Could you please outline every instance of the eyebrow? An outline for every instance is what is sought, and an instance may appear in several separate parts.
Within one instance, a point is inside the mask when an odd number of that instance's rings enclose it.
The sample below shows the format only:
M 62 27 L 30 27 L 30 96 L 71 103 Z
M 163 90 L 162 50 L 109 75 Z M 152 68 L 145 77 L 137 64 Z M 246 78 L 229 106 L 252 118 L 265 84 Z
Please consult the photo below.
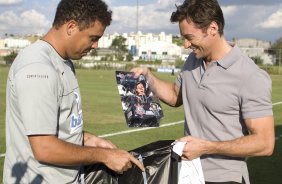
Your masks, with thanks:
M 89 36 L 92 40 L 94 38 L 95 39 L 99 39 L 103 36 L 95 35 L 91 35 Z
M 102 37 L 99 35 L 90 35 L 90 37 Z
M 191 34 L 184 34 L 186 35 L 182 35 L 182 37 L 189 40 L 193 38 L 195 36 Z

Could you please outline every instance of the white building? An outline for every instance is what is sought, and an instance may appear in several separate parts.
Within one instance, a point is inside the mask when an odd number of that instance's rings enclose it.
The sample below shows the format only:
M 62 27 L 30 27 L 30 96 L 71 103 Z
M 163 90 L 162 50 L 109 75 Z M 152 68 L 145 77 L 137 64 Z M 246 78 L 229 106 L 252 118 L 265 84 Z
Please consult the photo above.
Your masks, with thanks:
M 172 34 L 165 34 L 163 31 L 159 34 L 155 34 L 151 33 L 145 34 L 139 31 L 136 35 L 136 33 L 125 33 L 121 34 L 115 33 L 111 35 L 107 34 L 103 36 L 99 39 L 98 46 L 100 48 L 108 48 L 111 46 L 112 42 L 117 36 L 121 36 L 125 38 L 126 40 L 125 45 L 127 45 L 127 48 L 132 55 L 133 55 L 135 59 L 142 58 L 146 60 L 154 60 L 159 59 L 165 61 L 165 60 L 170 61 L 172 61 L 175 56 L 181 56 L 181 51 L 180 47 L 176 46 L 177 45 L 172 44 Z M 158 48 L 153 48 L 156 47 Z
M 110 34 L 112 35 L 108 34 L 104 35 L 99 39 L 98 43 L 98 47 L 101 48 L 109 48 L 111 45 L 113 40 L 118 36 L 120 35 L 117 33 L 113 33 L 115 34 Z
M 15 49 L 19 49 L 24 48 L 30 45 L 31 43 L 30 41 L 25 39 L 19 38 L 5 38 L 4 41 L 4 47 L 6 48 Z
M 4 49 L 5 48 L 5 44 L 3 39 L 0 38 L 0 49 Z
M 121 35 L 117 33 L 115 33 L 111 35 L 107 34 L 101 37 L 99 40 L 98 44 L 99 48 L 107 48 L 111 46 L 113 40 L 118 36 L 122 36 L 127 39 L 126 40 L 125 44 L 127 45 L 128 49 L 128 50 L 133 51 L 132 49 L 134 49 L 137 51 L 136 52 L 132 54 L 136 54 L 139 47 L 145 44 L 151 43 L 154 42 L 161 41 L 169 43 L 172 43 L 172 34 L 168 34 L 167 36 L 164 32 L 162 32 L 159 34 L 154 34 L 150 33 L 146 34 L 141 34 L 143 33 L 139 31 L 136 35 L 136 33 L 124 33 Z
M 267 41 L 264 41 L 255 39 L 247 38 L 243 38 L 245 39 L 241 39 L 235 40 L 235 44 L 251 58 L 258 57 L 262 59 L 263 60 L 263 64 L 268 64 L 273 65 L 275 61 L 274 56 L 266 52 L 271 46 L 271 43 Z
M 174 62 L 175 58 L 181 56 L 181 47 L 178 46 L 174 44 L 163 41 L 156 41 L 154 42 L 153 42 L 141 45 L 138 51 L 138 55 L 141 59 L 150 61 L 153 60 L 160 60 L 170 62 Z
M 257 40 L 259 39 L 245 38 L 241 38 L 243 39 L 239 39 L 235 40 L 235 43 L 241 48 L 258 48 L 269 49 L 271 45 L 271 42 L 267 41 Z

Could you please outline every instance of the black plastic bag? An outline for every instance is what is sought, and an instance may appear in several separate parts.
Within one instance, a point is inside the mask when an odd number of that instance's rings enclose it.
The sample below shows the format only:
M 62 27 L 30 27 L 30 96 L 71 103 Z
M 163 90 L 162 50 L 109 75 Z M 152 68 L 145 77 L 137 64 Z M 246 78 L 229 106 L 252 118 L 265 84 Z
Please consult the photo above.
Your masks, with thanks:
M 154 142 L 136 149 L 130 151 L 136 158 L 142 161 L 145 168 L 145 173 L 144 173 L 135 165 L 130 169 L 123 174 L 118 176 L 118 183 L 121 184 L 147 184 L 145 183 L 152 184 L 177 184 L 178 178 L 178 166 L 179 156 L 172 151 L 172 147 L 171 143 L 175 141 L 169 140 L 161 141 Z M 146 178 L 145 176 L 146 172 Z
M 177 184 L 178 180 L 178 162 L 180 161 L 180 157 L 172 151 L 172 147 L 171 143 L 175 140 L 163 140 L 148 144 L 130 151 L 134 156 L 142 162 L 145 168 L 145 172 L 142 172 L 134 163 L 132 167 L 121 175 L 118 175 L 109 169 L 102 165 L 91 166 L 91 170 L 86 170 L 85 175 L 85 183 L 106 184 Z
M 118 181 L 117 174 L 102 164 L 96 164 L 92 165 L 89 165 L 85 166 L 82 172 L 83 172 L 84 176 L 84 181 L 86 182 L 79 182 L 82 184 L 118 184 Z

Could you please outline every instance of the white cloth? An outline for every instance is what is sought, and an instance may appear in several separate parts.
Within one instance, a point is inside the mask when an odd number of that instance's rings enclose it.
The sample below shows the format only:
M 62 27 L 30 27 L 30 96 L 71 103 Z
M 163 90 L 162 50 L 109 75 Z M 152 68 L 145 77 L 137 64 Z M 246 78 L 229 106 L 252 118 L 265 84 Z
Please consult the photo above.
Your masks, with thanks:
M 200 158 L 196 158 L 191 161 L 187 160 L 181 160 L 179 167 L 178 180 L 178 184 L 204 184 L 205 182 L 202 169 Z M 180 156 L 182 155 L 186 142 L 182 142 L 176 141 L 173 143 L 173 151 Z

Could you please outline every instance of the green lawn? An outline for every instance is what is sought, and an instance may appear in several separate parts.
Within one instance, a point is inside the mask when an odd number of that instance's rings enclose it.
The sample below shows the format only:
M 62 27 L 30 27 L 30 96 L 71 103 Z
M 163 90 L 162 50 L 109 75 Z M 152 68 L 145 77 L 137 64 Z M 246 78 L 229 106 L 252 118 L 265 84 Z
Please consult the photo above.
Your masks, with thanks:
M 77 70 L 77 74 L 82 95 L 82 100 L 85 129 L 98 135 L 113 133 L 118 131 L 129 130 L 126 125 L 121 107 L 120 99 L 116 85 L 114 70 Z M 281 145 L 282 141 L 282 136 L 281 139 L 277 140 L 274 154 L 270 157 L 249 158 L 248 162 L 251 180 L 255 184 L 263 184 L 267 183 L 271 184 L 282 183 L 279 177 L 282 170 L 282 161 L 281 157 L 282 151 Z M 157 140 L 171 139 L 175 139 L 183 135 L 183 124 L 179 124 L 174 126 L 152 129 L 144 131 L 114 136 L 107 138 L 121 148 L 129 150 Z M 8 68 L 0 66 L 0 153 L 5 153 L 5 131 L 4 127 L 5 107 L 5 93 L 6 79 Z M 161 124 L 183 120 L 183 111 L 182 107 L 178 108 L 172 108 L 162 104 L 165 116 L 162 121 Z M 282 101 L 282 75 L 278 76 L 271 76 L 273 81 L 273 103 L 280 102 Z M 274 110 L 277 136 L 282 135 L 282 104 L 274 106 Z M 172 76 L 169 74 L 157 74 L 161 78 L 170 81 L 174 81 L 176 76 Z M 0 184 L 2 180 L 3 158 L 0 158 Z

